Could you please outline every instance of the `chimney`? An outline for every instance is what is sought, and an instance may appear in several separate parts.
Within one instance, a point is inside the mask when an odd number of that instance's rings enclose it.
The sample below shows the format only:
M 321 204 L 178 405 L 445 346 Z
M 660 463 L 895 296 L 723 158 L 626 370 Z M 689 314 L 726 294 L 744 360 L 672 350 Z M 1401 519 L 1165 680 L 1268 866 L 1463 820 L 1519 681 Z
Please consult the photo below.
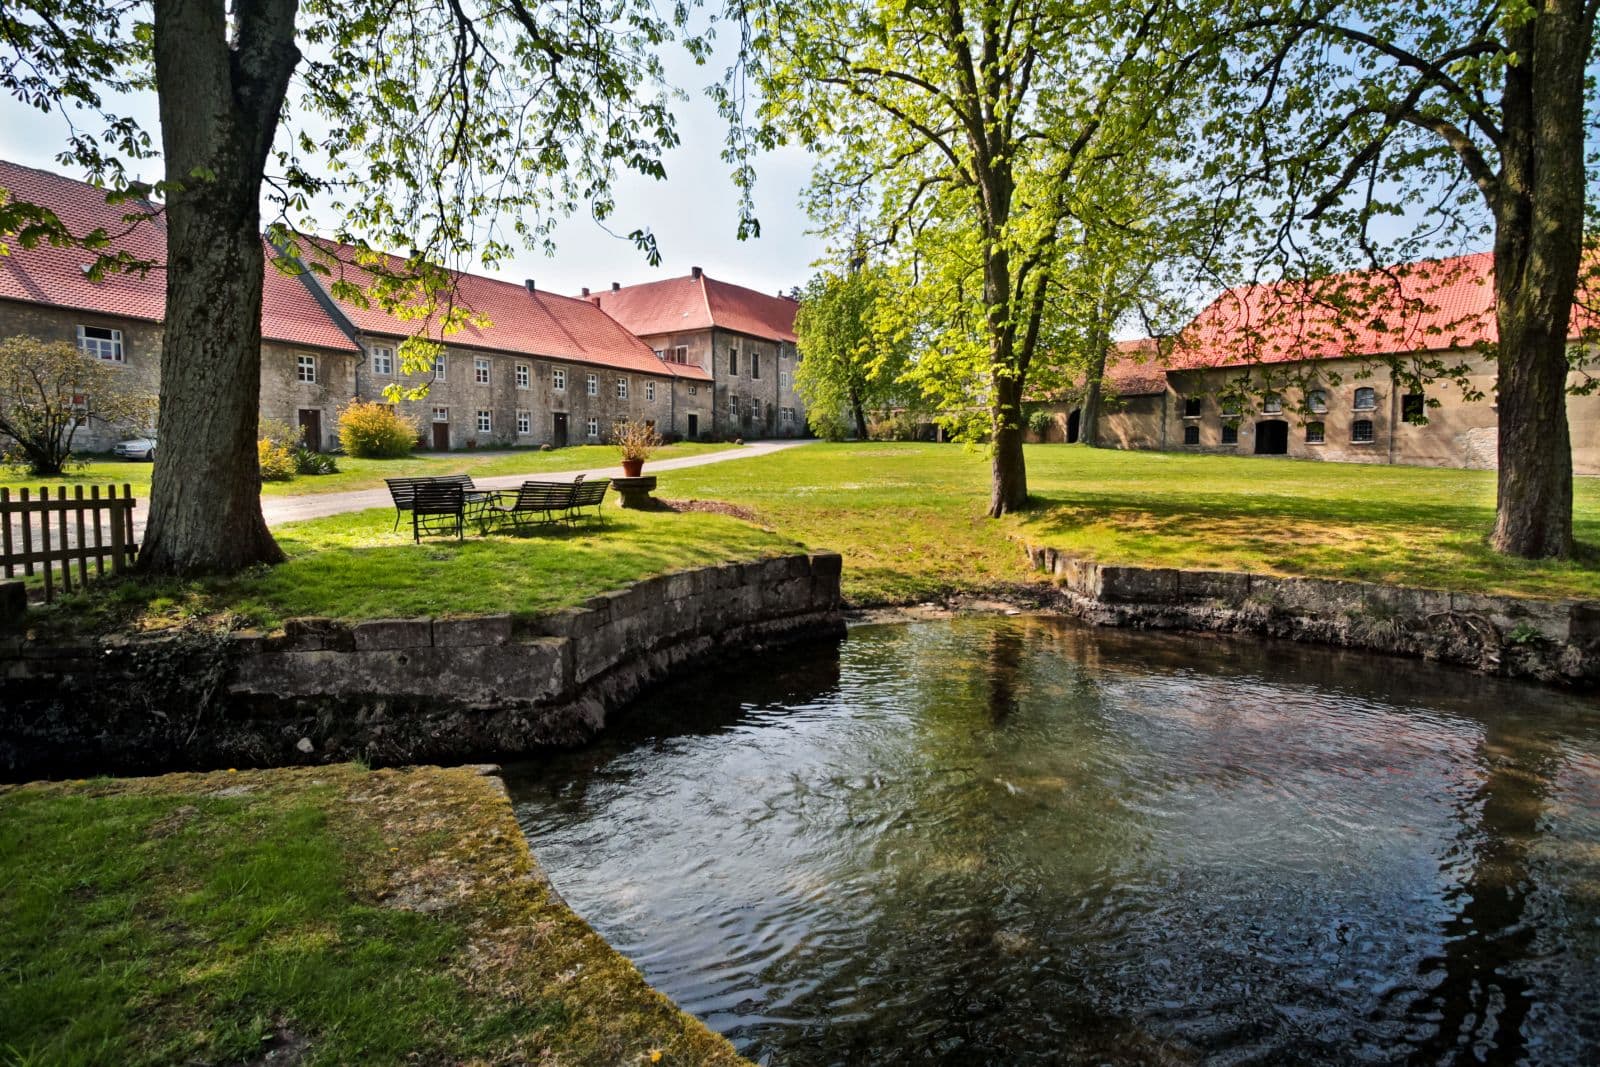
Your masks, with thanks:
M 703 275 L 703 269 L 699 266 L 691 266 L 691 277 L 694 279 L 700 279 Z
M 525 280 L 525 287 L 530 294 L 536 293 L 536 287 L 535 280 L 530 278 Z
M 581 294 L 584 298 L 588 298 L 590 295 L 590 287 L 582 287 Z
M 619 282 L 611 282 L 611 291 L 615 292 L 619 291 L 621 287 Z

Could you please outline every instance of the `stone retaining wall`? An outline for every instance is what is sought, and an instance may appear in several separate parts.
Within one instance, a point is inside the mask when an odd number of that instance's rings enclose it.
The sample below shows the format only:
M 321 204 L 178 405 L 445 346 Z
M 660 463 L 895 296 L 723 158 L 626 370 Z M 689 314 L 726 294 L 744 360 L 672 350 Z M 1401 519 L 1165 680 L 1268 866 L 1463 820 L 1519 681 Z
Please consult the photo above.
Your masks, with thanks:
M 798 555 L 666 574 L 528 622 L 502 616 L 343 622 L 326 619 L 289 619 L 282 635 L 190 633 L 74 644 L 0 639 L 0 776 L 15 778 L 99 772 L 146 773 L 175 768 L 282 765 L 362 758 L 374 763 L 450 762 L 524 754 L 544 745 L 581 743 L 603 728 L 607 714 L 668 673 L 710 661 L 754 657 L 767 648 L 807 639 L 843 637 L 838 554 Z
M 1581 687 L 1600 684 L 1600 601 L 1551 601 L 1457 593 L 1362 583 L 1274 577 L 1243 573 L 1107 565 L 1079 559 L 1052 548 L 1024 545 L 1033 566 L 1054 576 L 1075 615 L 1100 625 L 1249 633 L 1426 658 L 1466 666 L 1481 672 Z

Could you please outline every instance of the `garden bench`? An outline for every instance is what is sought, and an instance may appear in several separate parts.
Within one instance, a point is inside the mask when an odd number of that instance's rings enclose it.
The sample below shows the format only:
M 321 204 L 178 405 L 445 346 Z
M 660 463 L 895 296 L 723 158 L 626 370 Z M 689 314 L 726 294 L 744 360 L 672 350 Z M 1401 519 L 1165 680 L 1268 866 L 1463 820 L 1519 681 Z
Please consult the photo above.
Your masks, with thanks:
M 569 511 L 580 483 L 526 481 L 517 490 L 501 492 L 485 504 L 479 514 L 485 523 L 493 522 L 497 525 L 509 524 L 516 528 L 543 522 L 553 522 Z
M 432 484 L 457 485 L 462 489 L 465 507 L 481 508 L 493 499 L 495 494 L 491 491 L 477 489 L 470 475 L 464 474 L 449 475 L 385 478 L 397 514 L 393 529 L 397 529 L 405 511 L 411 510 L 417 487 Z
M 572 498 L 567 511 L 568 520 L 582 515 L 582 509 L 592 506 L 595 510 L 595 515 L 603 524 L 604 518 L 601 508 L 610 481 L 607 477 L 592 481 L 580 481 L 574 484 Z
M 425 479 L 410 487 L 410 509 L 412 513 L 414 541 L 420 542 L 421 533 L 454 532 L 459 540 L 464 538 L 466 494 L 459 482 Z

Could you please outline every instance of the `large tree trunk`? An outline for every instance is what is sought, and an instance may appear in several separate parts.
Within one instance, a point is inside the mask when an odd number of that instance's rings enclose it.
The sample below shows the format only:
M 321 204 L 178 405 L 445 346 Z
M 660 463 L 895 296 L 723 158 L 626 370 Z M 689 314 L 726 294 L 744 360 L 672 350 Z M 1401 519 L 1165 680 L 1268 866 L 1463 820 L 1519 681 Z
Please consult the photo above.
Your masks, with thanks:
M 154 0 L 154 52 L 167 180 L 174 184 L 167 197 L 167 293 L 158 418 L 160 442 L 152 481 L 150 519 L 140 561 L 145 570 L 161 573 L 227 572 L 283 558 L 262 518 L 257 447 L 264 258 L 258 205 L 265 163 L 278 124 L 289 78 L 300 57 L 293 39 L 297 0 L 258 0 L 238 6 L 231 24 L 224 0 Z
M 1108 338 L 1097 330 L 1091 338 L 1092 351 L 1090 363 L 1086 371 L 1085 395 L 1081 408 L 1079 428 L 1079 442 L 1088 447 L 1098 447 L 1098 426 L 1102 408 L 1103 390 L 1103 380 L 1107 363 L 1109 344 Z
M 868 426 L 859 388 L 852 386 L 849 395 L 851 411 L 855 422 L 858 440 L 865 442 L 869 439 Z
M 988 514 L 995 517 L 1024 508 L 1028 499 L 1021 413 L 1021 383 L 1012 374 L 996 374 L 994 381 L 994 409 L 992 413 L 992 464 L 991 499 Z
M 1491 541 L 1497 550 L 1526 558 L 1566 557 L 1572 552 L 1572 463 L 1566 410 L 1567 340 L 1580 263 L 1584 217 L 1584 82 L 1592 29 L 1579 4 L 1554 0 L 1508 36 L 1521 61 L 1505 68 L 1502 167 L 1497 193 L 1495 286 L 1499 332 L 1498 415 L 1499 421 L 1497 518 Z

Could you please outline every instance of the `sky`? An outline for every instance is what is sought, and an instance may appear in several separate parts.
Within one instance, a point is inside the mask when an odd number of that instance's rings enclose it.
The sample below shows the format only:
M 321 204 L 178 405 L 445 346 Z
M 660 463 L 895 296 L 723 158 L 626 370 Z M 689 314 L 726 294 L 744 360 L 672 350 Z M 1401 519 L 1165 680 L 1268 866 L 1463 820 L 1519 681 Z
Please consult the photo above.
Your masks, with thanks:
M 626 285 L 684 275 L 697 265 L 713 277 L 773 293 L 804 285 L 823 250 L 823 241 L 807 234 L 808 221 L 798 202 L 810 172 L 811 159 L 802 149 L 788 148 L 761 156 L 757 163 L 756 205 L 763 235 L 743 242 L 737 240 L 737 193 L 720 154 L 726 127 L 700 89 L 714 67 L 697 67 L 669 53 L 668 71 L 691 96 L 676 105 L 681 144 L 665 155 L 667 178 L 661 182 L 633 174 L 621 175 L 616 191 L 616 211 L 603 229 L 585 215 L 563 221 L 555 235 L 557 251 L 553 258 L 525 250 L 493 274 L 515 283 L 532 278 L 543 290 L 575 295 L 585 286 L 598 290 L 616 282 Z M 61 165 L 55 157 L 66 147 L 68 125 L 61 115 L 41 113 L 7 96 L 0 97 L 0 159 L 83 178 L 82 172 Z M 663 259 L 660 268 L 652 268 L 625 235 L 637 227 L 653 231 Z M 158 138 L 153 96 L 128 100 L 129 110 Z M 146 181 L 160 177 L 158 160 L 145 160 L 130 174 Z

